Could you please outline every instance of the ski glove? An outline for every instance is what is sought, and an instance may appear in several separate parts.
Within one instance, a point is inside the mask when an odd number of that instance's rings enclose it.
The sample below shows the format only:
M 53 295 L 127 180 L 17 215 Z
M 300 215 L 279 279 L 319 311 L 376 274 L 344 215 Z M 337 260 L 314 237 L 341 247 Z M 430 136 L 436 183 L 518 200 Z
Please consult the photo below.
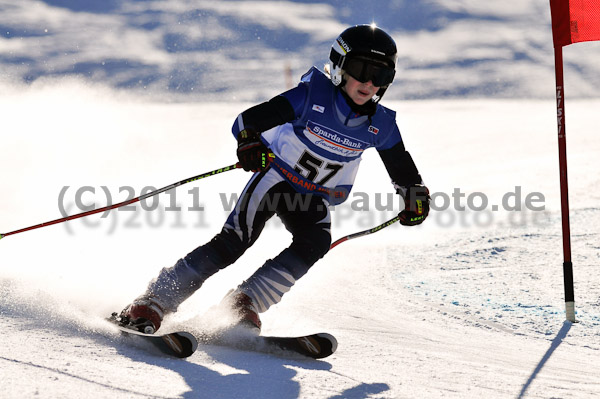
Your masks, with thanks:
M 272 158 L 272 155 L 269 150 L 260 139 L 260 133 L 248 128 L 246 128 L 239 133 L 238 138 L 237 156 L 240 164 L 245 171 L 250 171 L 257 172 L 266 170 Z
M 428 188 L 426 186 L 418 184 L 419 185 L 413 185 L 399 190 L 399 194 L 404 197 L 405 205 L 405 209 L 399 213 L 400 221 L 401 224 L 407 226 L 414 226 L 422 223 L 428 215 L 430 206 L 430 197 Z

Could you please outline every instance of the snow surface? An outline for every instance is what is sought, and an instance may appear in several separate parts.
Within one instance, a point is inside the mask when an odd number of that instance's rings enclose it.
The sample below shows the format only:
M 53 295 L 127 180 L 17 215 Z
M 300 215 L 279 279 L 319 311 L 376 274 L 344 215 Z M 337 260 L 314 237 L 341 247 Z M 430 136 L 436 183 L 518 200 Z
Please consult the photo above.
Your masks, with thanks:
M 437 201 L 457 188 L 466 196 L 446 210 L 434 211 L 424 225 L 414 228 L 395 227 L 339 245 L 315 266 L 280 303 L 263 315 L 265 334 L 299 334 L 327 330 L 339 339 L 339 351 L 324 361 L 285 358 L 216 347 L 203 347 L 187 361 L 168 359 L 131 346 L 101 319 L 130 302 L 160 270 L 217 233 L 226 215 L 221 197 L 240 191 L 249 175 L 237 170 L 178 188 L 176 200 L 181 212 L 168 211 L 171 195 L 162 193 L 157 211 L 118 211 L 6 237 L 0 243 L 0 329 L 4 335 L 0 347 L 0 377 L 3 382 L 2 398 L 34 397 L 334 398 L 491 397 L 588 398 L 600 394 L 598 258 L 599 146 L 591 126 L 597 126 L 599 101 L 570 101 L 568 121 L 577 324 L 565 323 L 564 313 L 556 141 L 553 101 L 431 101 L 387 103 L 397 109 L 404 137 Z M 82 203 L 106 204 L 104 185 L 117 201 L 127 197 L 121 186 L 132 186 L 137 194 L 146 186 L 163 187 L 178 180 L 233 163 L 234 143 L 228 132 L 232 120 L 247 104 L 172 104 L 150 103 L 103 88 L 65 81 L 17 92 L 5 87 L 0 98 L 2 147 L 0 218 L 4 232 L 59 217 L 58 198 L 63 186 L 69 186 L 61 203 L 73 213 L 76 188 L 94 186 L 97 194 L 84 193 Z M 192 328 L 202 328 L 202 314 L 264 261 L 289 244 L 290 237 L 278 223 L 270 223 L 258 243 L 242 259 L 207 282 L 164 327 L 186 323 Z M 372 200 L 393 192 L 375 151 L 366 153 L 354 191 Z M 347 206 L 334 211 L 334 238 L 378 224 L 398 211 L 376 211 L 374 204 L 353 213 Z M 545 211 L 490 211 L 506 193 L 515 193 L 519 185 L 523 198 L 534 191 L 544 195 Z M 454 206 L 466 206 L 471 193 L 484 193 L 490 200 L 486 210 L 454 211 Z M 195 189 L 205 212 L 192 211 Z
M 313 64 L 321 65 L 327 61 L 330 46 L 338 34 L 349 25 L 376 22 L 396 39 L 399 51 L 398 70 L 395 84 L 402 90 L 390 90 L 385 96 L 397 100 L 448 97 L 553 98 L 554 63 L 549 2 L 538 0 L 483 1 L 479 0 L 332 0 L 328 1 L 310 0 L 282 1 L 260 0 L 154 0 L 92 1 L 70 0 L 0 0 L 0 80 L 29 82 L 50 77 L 82 76 L 91 81 L 137 92 L 155 98 L 233 101 L 263 101 L 267 96 L 286 88 L 290 82 L 289 69 L 296 78 Z M 565 67 L 569 77 L 568 94 L 579 97 L 596 97 L 600 79 L 596 69 L 600 59 L 599 42 L 565 48 Z
M 338 352 L 323 361 L 279 357 L 211 346 L 202 348 L 188 360 L 169 359 L 129 344 L 102 319 L 143 292 L 149 279 L 219 231 L 232 199 L 250 177 L 240 169 L 192 183 L 159 196 L 139 206 L 6 237 L 0 241 L 0 398 L 349 398 L 588 398 L 600 396 L 600 286 L 598 230 L 600 223 L 600 145 L 594 133 L 600 122 L 598 92 L 598 42 L 565 48 L 566 102 L 572 242 L 578 324 L 565 323 L 553 62 L 548 3 L 531 0 L 492 2 L 465 0 L 319 2 L 315 1 L 148 1 L 0 0 L 0 232 L 4 233 L 77 212 L 82 207 L 116 202 L 235 162 L 235 144 L 228 130 L 239 112 L 286 89 L 285 69 L 290 66 L 295 80 L 313 64 L 323 64 L 330 43 L 345 25 L 375 21 L 392 32 L 401 49 L 399 78 L 387 92 L 383 103 L 397 110 L 402 135 L 433 194 L 435 208 L 424 225 L 410 229 L 397 225 L 337 246 L 308 273 L 281 302 L 263 315 L 264 334 L 297 334 L 326 331 L 339 338 Z M 257 244 L 236 263 L 212 278 L 167 321 L 164 328 L 203 329 L 211 318 L 205 316 L 223 295 L 291 242 L 289 235 L 277 220 L 271 220 Z M 333 239 L 372 227 L 396 215 L 400 207 L 376 151 L 367 151 L 350 201 L 333 212 Z

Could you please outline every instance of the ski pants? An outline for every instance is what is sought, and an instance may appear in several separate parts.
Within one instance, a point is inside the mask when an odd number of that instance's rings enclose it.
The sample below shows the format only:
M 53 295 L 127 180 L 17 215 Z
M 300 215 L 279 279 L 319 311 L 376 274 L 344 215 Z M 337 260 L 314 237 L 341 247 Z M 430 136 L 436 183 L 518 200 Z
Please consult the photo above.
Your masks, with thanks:
M 292 244 L 275 257 L 266 261 L 250 278 L 237 288 L 252 298 L 259 312 L 264 312 L 272 305 L 278 303 L 283 295 L 308 271 L 313 264 L 327 253 L 331 244 L 329 203 L 321 197 L 311 194 L 300 194 L 273 169 L 268 170 L 254 174 L 241 194 L 234 209 L 229 216 L 222 230 L 209 242 L 195 249 L 170 268 L 163 268 L 158 277 L 149 284 L 148 293 L 157 297 L 165 306 L 167 312 L 174 312 L 180 304 L 197 290 L 207 278 L 234 262 L 256 241 L 263 229 L 267 220 L 276 214 L 293 237 Z

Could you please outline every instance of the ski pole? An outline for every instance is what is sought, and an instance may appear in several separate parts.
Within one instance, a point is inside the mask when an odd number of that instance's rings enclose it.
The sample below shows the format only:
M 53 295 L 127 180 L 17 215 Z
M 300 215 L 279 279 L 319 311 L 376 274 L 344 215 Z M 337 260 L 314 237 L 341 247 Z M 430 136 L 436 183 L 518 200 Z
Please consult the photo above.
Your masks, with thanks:
M 367 230 L 348 235 L 337 240 L 330 245 L 330 250 L 336 246 L 348 240 L 360 237 L 374 233 L 383 229 L 393 224 L 398 221 L 401 217 L 397 216 L 387 221 L 382 224 Z
M 35 225 L 10 232 L 2 234 L 0 234 L 0 239 L 5 237 L 23 232 L 32 230 L 76 219 L 94 214 L 132 204 L 156 195 L 185 184 L 232 170 L 241 168 L 241 164 L 238 163 L 185 179 L 162 188 L 145 194 L 135 198 L 101 208 L 88 211 L 47 222 Z

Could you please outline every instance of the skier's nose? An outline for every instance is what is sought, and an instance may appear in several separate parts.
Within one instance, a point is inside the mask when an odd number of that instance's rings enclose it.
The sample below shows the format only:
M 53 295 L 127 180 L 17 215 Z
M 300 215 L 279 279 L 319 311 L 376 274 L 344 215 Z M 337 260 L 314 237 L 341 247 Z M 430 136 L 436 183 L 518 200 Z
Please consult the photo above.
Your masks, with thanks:
M 373 88 L 377 87 L 373 84 L 372 80 L 369 80 L 363 84 L 367 85 L 369 87 L 373 87 Z

